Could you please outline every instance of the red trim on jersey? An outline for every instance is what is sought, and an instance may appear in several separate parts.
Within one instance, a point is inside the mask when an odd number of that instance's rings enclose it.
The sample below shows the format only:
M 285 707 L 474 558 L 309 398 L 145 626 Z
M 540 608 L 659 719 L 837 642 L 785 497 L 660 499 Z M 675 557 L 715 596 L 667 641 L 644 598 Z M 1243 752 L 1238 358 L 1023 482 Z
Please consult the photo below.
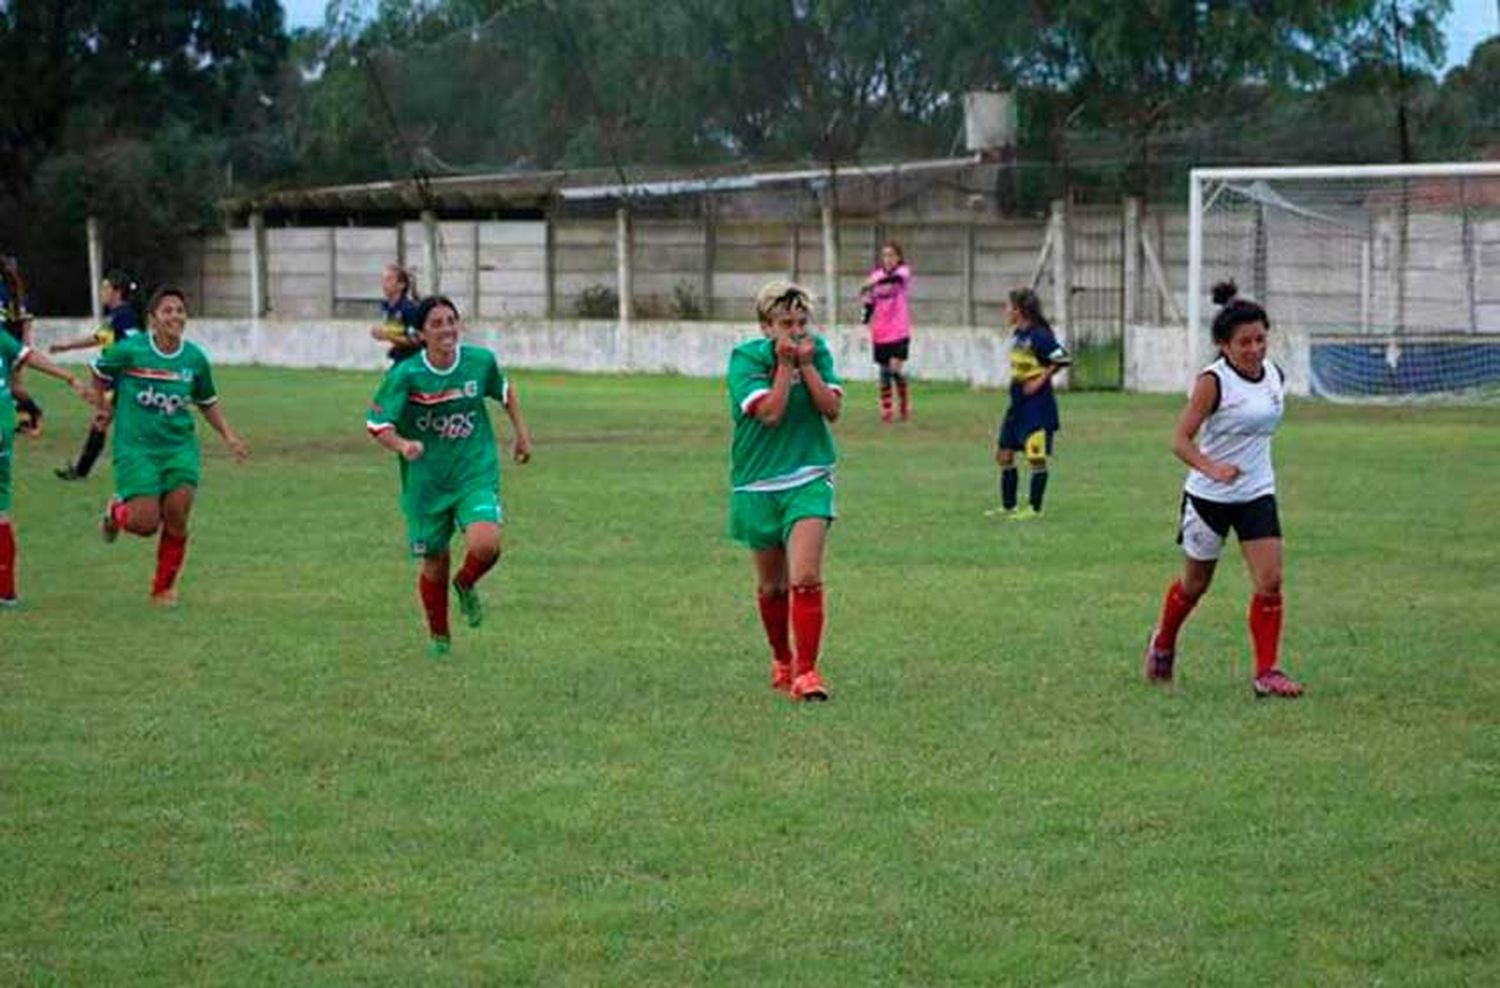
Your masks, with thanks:
M 423 393 L 419 392 L 411 393 L 409 397 L 410 401 L 419 405 L 434 405 L 464 398 L 465 394 L 463 390 L 458 388 L 452 388 L 434 393 Z
M 178 371 L 160 370 L 149 368 L 128 368 L 122 372 L 125 376 L 150 380 L 169 381 L 178 381 L 182 379 Z
M 744 412 L 747 416 L 754 416 L 757 408 L 765 399 L 769 397 L 771 391 L 764 391 L 762 393 L 752 396 L 745 405 Z
M 371 436 L 376 436 L 384 432 L 392 430 L 395 428 L 393 424 L 387 423 L 376 425 L 367 422 L 366 427 Z

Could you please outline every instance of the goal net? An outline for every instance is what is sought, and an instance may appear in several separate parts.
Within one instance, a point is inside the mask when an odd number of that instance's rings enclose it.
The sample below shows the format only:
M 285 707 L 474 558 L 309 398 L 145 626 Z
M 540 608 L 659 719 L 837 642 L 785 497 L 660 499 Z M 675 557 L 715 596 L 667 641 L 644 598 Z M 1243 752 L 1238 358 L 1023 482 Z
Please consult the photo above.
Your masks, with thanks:
M 1233 278 L 1243 294 L 1262 302 L 1272 319 L 1279 360 L 1290 360 L 1312 394 L 1338 400 L 1500 399 L 1500 164 L 1308 168 L 1202 169 L 1193 172 L 1190 221 L 1189 326 L 1198 327 L 1189 344 L 1196 367 L 1207 361 L 1211 348 L 1207 331 L 1215 311 L 1208 296 L 1214 283 Z

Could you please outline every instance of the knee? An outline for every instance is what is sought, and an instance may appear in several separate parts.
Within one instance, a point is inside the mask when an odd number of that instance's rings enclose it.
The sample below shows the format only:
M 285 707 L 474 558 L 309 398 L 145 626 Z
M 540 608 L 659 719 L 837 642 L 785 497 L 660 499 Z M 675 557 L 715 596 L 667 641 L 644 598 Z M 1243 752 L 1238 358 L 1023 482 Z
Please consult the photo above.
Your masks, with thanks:
M 1040 458 L 1028 458 L 1028 465 L 1032 472 L 1046 472 L 1048 461 L 1044 456 Z
M 893 383 L 894 374 L 889 364 L 882 364 L 880 368 L 879 376 L 881 385 L 888 387 Z
M 1013 467 L 1015 458 L 1013 451 L 1004 449 L 997 449 L 995 457 L 997 463 L 1004 468 Z
M 1256 591 L 1259 595 L 1271 597 L 1278 596 L 1282 593 L 1282 574 L 1279 568 L 1272 571 L 1260 574 L 1255 578 Z
M 139 536 L 147 536 L 154 535 L 163 525 L 163 520 L 160 512 L 153 507 L 143 508 L 133 507 L 129 510 L 124 527 L 126 531 Z
M 772 579 L 762 578 L 757 581 L 757 593 L 764 597 L 774 597 L 787 595 L 788 585 L 785 579 Z
M 1208 591 L 1212 581 L 1212 574 L 1189 573 L 1183 576 L 1180 582 L 1183 594 L 1195 602 Z

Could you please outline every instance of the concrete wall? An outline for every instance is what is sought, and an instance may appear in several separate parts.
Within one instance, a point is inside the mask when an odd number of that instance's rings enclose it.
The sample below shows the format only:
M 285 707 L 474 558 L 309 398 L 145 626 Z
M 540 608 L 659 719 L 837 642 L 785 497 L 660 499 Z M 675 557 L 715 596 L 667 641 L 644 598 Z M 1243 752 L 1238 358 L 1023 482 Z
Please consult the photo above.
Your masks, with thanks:
M 723 376 L 731 347 L 758 331 L 751 323 L 588 320 L 547 320 L 520 316 L 498 323 L 469 324 L 465 340 L 494 349 L 505 367 L 601 373 L 677 373 L 698 377 Z M 385 367 L 384 347 L 368 337 L 370 320 L 318 320 L 306 321 L 194 318 L 188 332 L 221 365 L 258 364 L 283 367 L 376 370 Z M 923 379 L 963 381 L 992 388 L 1005 384 L 1008 375 L 1007 340 L 995 332 L 975 327 L 925 328 L 914 342 L 911 371 Z M 868 380 L 876 376 L 864 327 L 839 327 L 827 333 L 840 374 L 847 379 Z M 88 320 L 39 320 L 35 337 L 38 346 L 89 331 Z
M 1126 327 L 1124 385 L 1125 390 L 1150 393 L 1186 393 L 1200 368 L 1192 366 L 1187 336 L 1182 326 L 1133 324 Z M 1310 394 L 1309 334 L 1303 330 L 1278 328 L 1270 336 L 1270 356 L 1286 372 L 1288 392 L 1304 396 Z M 1209 354 L 1205 362 L 1214 359 L 1212 348 L 1206 346 L 1201 352 Z

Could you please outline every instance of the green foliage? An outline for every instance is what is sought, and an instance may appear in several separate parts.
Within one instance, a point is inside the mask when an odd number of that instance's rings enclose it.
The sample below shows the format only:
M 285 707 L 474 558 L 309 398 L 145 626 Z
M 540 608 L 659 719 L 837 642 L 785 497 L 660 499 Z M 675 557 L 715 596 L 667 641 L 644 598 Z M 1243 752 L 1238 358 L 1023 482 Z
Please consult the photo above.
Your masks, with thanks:
M 210 437 L 177 610 L 147 607 L 153 545 L 127 536 L 107 547 L 93 530 L 110 478 L 60 485 L 50 469 L 76 451 L 87 413 L 52 381 L 30 381 L 51 414 L 48 434 L 17 449 L 15 511 L 25 609 L 0 615 L 0 982 L 9 985 L 1216 985 L 1487 985 L 1500 964 L 1495 785 L 1500 766 L 1494 548 L 1500 538 L 1500 408 L 1351 408 L 1293 401 L 1276 446 L 1287 547 L 1286 663 L 1310 688 L 1295 704 L 1251 699 L 1244 615 L 1249 588 L 1235 548 L 1183 632 L 1178 688 L 1159 692 L 1140 682 L 1139 650 L 1181 556 L 1171 540 L 1183 469 L 1166 450 L 1181 398 L 1067 394 L 1045 517 L 1024 526 L 981 517 L 995 495 L 989 441 L 1005 395 L 919 382 L 913 424 L 881 427 L 872 386 L 852 383 L 840 423 L 839 511 L 827 552 L 829 705 L 798 708 L 771 693 L 748 553 L 723 537 L 729 420 L 721 381 L 517 374 L 538 447 L 530 466 L 504 466 L 507 555 L 480 588 L 488 609 L 483 629 L 456 628 L 451 659 L 428 660 L 397 505 L 397 466 L 361 428 L 374 375 L 221 368 L 225 412 L 255 448 L 237 468 Z
M 597 284 L 589 286 L 580 292 L 575 303 L 575 313 L 579 318 L 590 319 L 613 319 L 619 315 L 619 296 L 615 289 L 606 285 Z

